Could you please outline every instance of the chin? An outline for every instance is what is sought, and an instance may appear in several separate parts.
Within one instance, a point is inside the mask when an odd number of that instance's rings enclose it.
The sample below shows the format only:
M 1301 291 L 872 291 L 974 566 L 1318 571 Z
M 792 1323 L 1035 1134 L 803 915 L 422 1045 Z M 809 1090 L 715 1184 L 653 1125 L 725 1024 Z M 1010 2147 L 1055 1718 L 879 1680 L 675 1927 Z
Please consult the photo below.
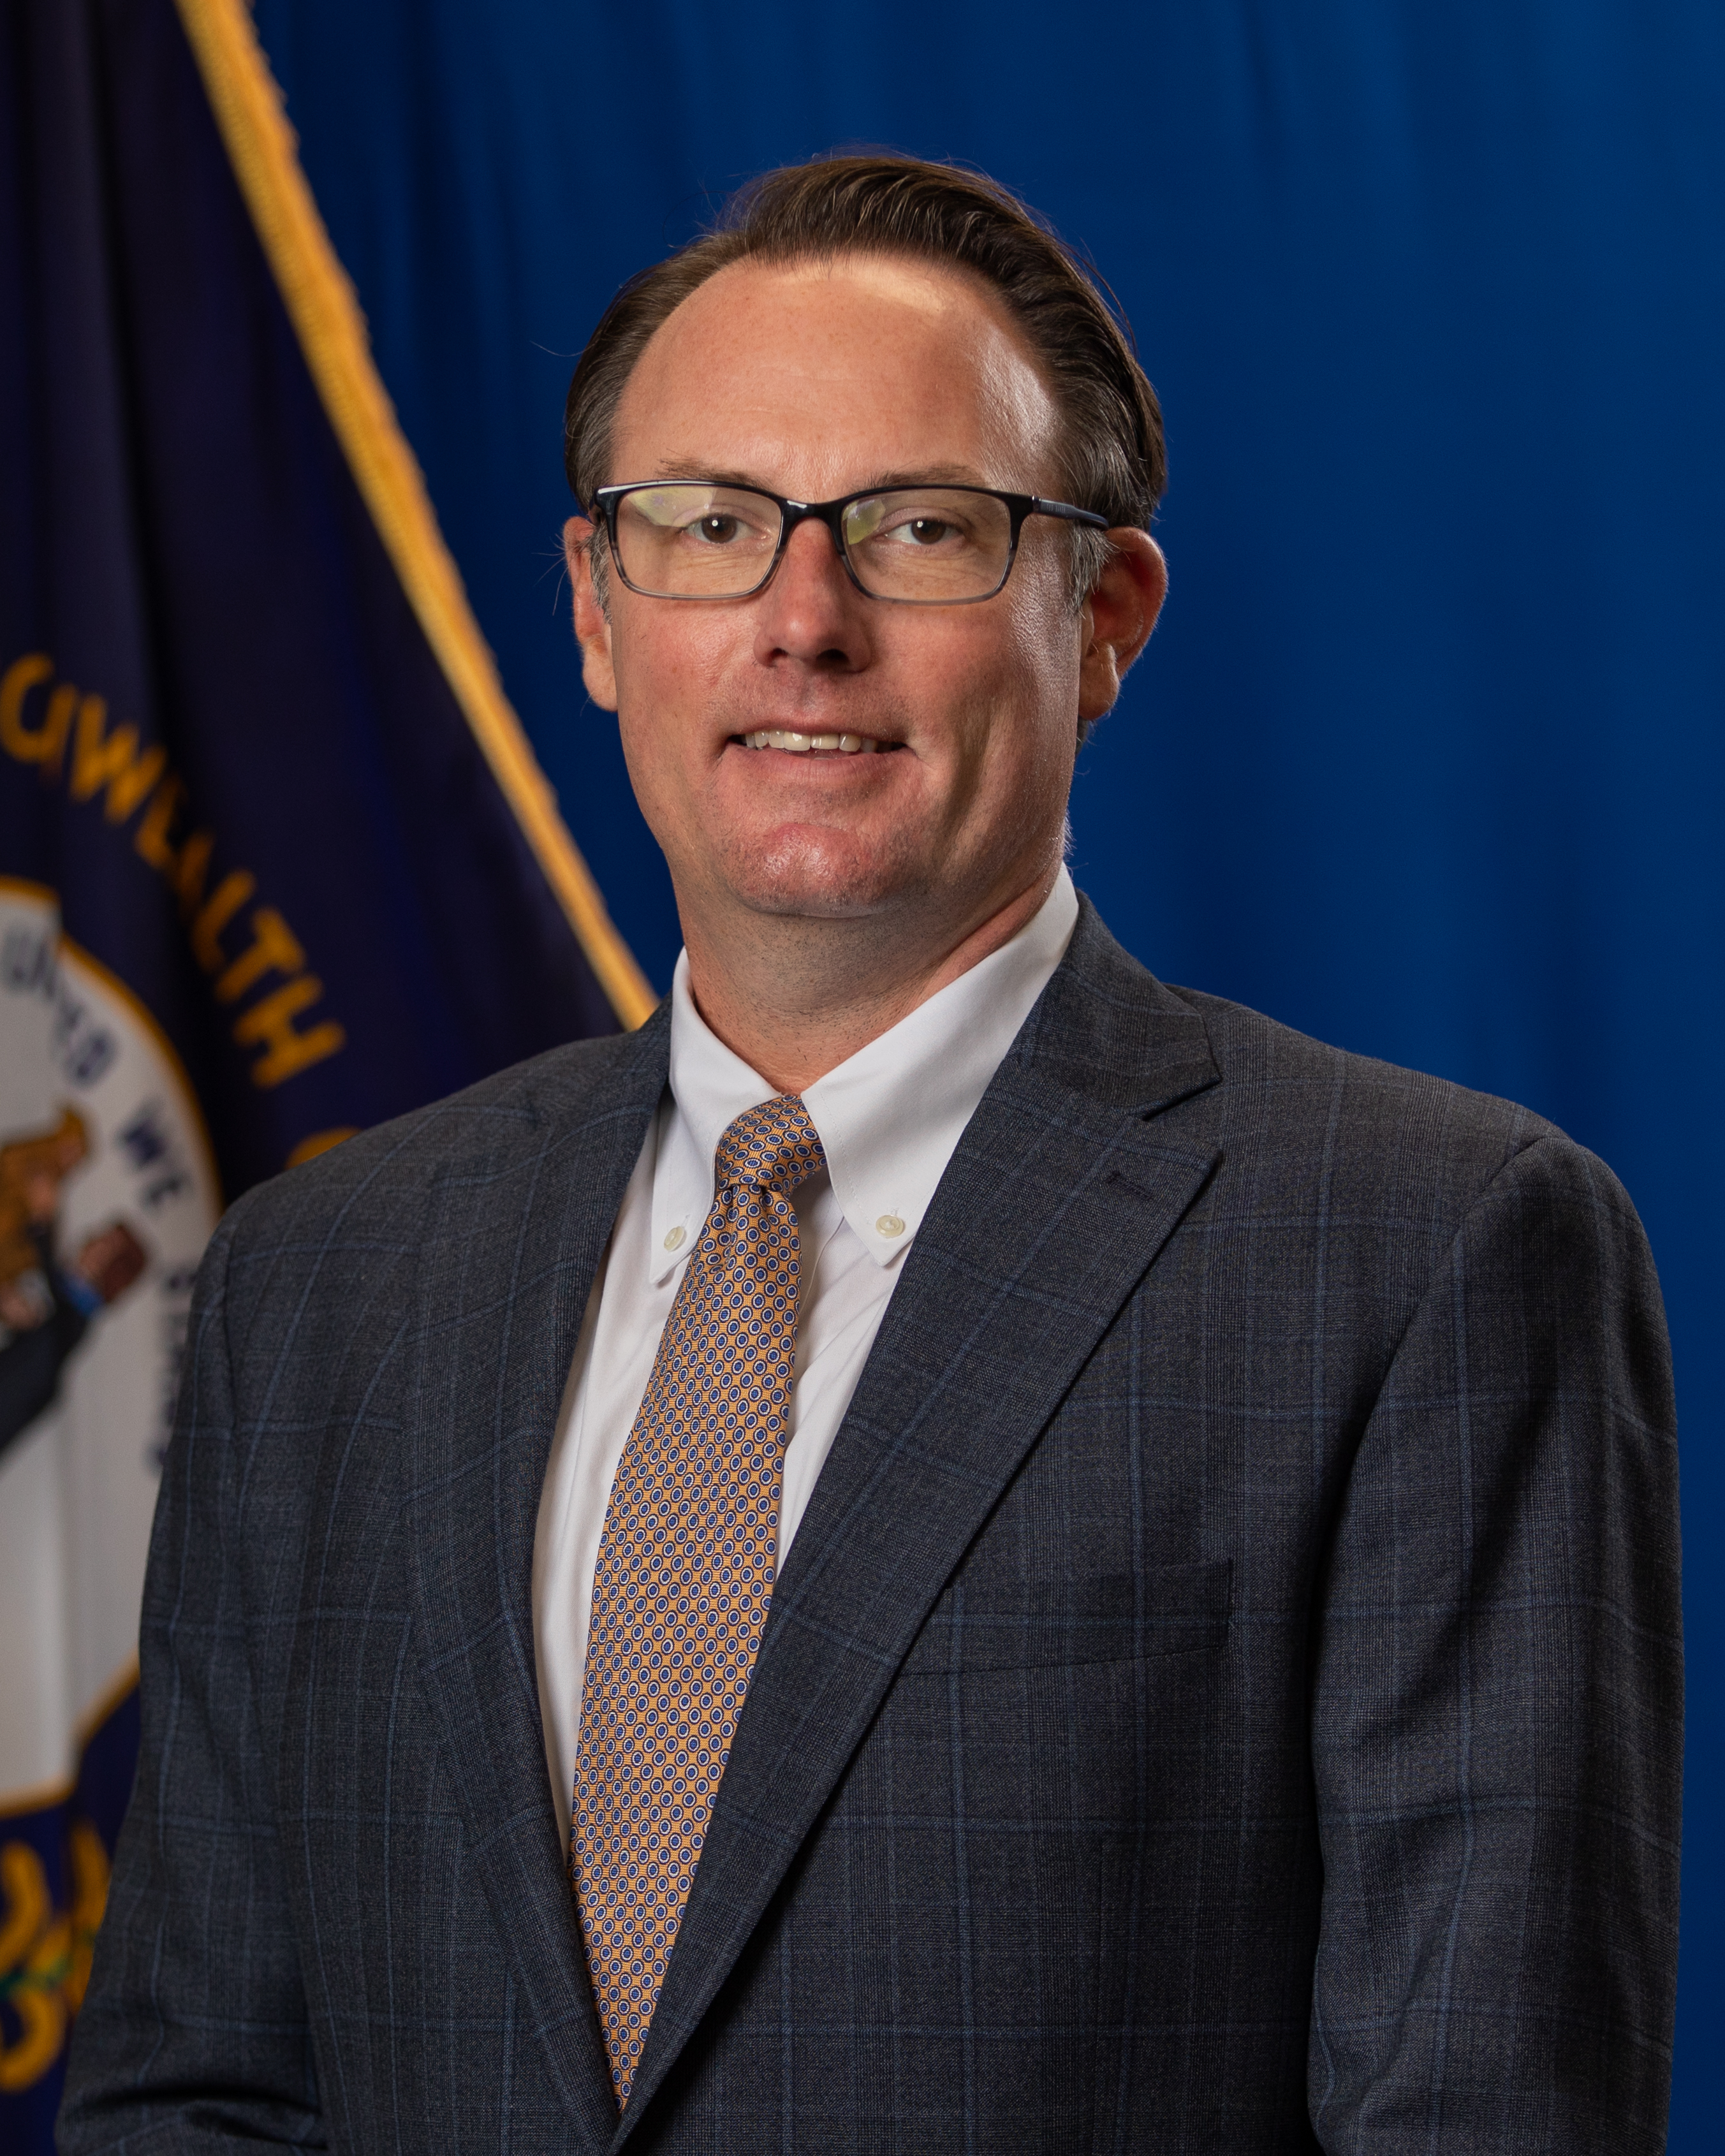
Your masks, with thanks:
M 871 915 L 906 894 L 917 881 L 899 849 L 880 850 L 820 843 L 798 838 L 736 854 L 724 863 L 724 880 L 737 899 L 752 911 L 775 916 L 855 918 Z

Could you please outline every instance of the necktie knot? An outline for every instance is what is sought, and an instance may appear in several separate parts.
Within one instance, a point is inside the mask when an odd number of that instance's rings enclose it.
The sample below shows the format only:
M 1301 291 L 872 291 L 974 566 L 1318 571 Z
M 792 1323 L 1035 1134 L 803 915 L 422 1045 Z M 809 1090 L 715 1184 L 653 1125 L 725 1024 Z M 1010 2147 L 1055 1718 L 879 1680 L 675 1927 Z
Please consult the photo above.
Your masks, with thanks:
M 800 1096 L 783 1093 L 736 1117 L 722 1135 L 716 1152 L 716 1184 L 719 1189 L 738 1183 L 752 1183 L 787 1194 L 826 1166 L 822 1144 Z

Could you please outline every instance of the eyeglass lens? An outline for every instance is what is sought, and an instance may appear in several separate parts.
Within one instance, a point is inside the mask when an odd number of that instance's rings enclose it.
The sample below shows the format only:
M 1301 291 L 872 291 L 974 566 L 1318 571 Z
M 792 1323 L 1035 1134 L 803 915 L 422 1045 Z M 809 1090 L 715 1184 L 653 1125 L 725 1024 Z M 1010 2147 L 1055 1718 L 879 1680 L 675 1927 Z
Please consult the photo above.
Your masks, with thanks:
M 846 557 L 864 589 L 879 598 L 950 603 L 991 595 L 1003 583 L 1012 554 L 1012 516 L 1006 504 L 987 494 L 932 486 L 887 490 L 848 504 L 841 518 Z M 619 571 L 630 586 L 649 595 L 714 598 L 745 596 L 758 588 L 771 569 L 781 536 L 782 513 L 772 498 L 747 490 L 701 482 L 672 482 L 631 490 L 617 503 L 616 537 Z

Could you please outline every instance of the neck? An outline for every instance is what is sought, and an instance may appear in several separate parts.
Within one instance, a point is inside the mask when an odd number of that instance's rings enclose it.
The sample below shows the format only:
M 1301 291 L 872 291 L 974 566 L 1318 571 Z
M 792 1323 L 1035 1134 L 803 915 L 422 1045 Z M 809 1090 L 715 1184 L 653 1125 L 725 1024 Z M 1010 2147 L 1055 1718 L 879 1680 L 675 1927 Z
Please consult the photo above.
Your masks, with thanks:
M 1057 858 L 1029 884 L 978 921 L 934 926 L 898 916 L 889 921 L 750 913 L 715 934 L 711 912 L 683 909 L 691 987 L 701 1018 L 716 1036 L 779 1091 L 798 1094 L 1019 933 L 1045 901 L 1060 868 Z

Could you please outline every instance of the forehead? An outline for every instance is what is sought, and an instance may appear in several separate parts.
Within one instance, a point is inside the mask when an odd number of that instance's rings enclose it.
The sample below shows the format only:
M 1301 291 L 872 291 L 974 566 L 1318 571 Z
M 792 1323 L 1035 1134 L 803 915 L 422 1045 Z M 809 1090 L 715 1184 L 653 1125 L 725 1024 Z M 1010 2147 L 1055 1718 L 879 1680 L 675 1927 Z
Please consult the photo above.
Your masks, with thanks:
M 784 491 L 869 484 L 888 472 L 962 464 L 999 484 L 1043 485 L 1057 421 L 1057 410 L 1027 342 L 998 297 L 969 274 L 896 256 L 862 255 L 782 264 L 733 264 L 706 280 L 655 331 L 625 387 L 612 434 L 613 477 L 630 480 L 693 464 L 776 483 Z

